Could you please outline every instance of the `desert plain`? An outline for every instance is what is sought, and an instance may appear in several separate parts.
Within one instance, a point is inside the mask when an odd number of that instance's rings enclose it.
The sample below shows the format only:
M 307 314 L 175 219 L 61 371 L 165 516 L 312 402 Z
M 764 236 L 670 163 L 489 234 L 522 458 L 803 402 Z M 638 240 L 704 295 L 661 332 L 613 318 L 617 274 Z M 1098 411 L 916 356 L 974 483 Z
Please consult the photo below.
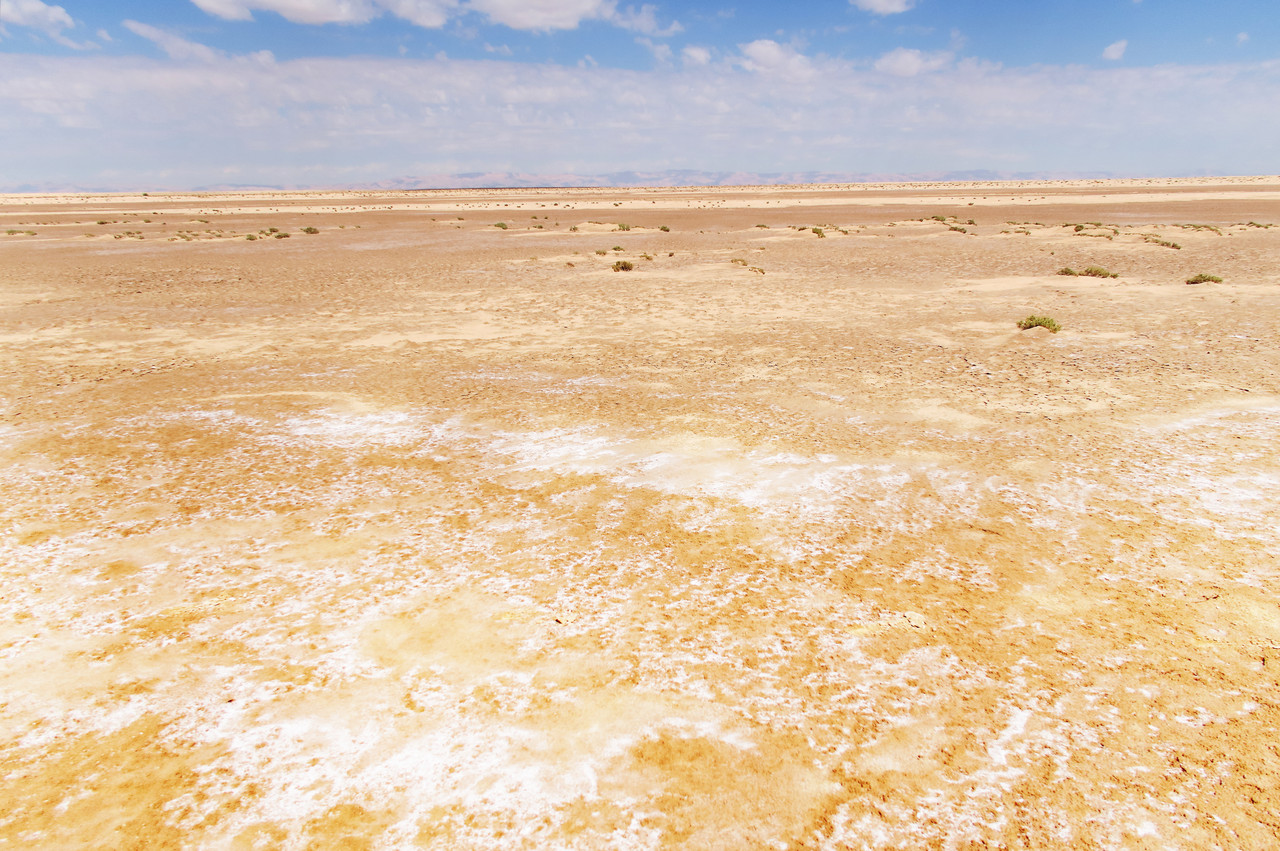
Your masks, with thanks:
M 1280 842 L 1280 177 L 779 187 L 0 196 L 0 847 L 65 849 L 1264 848 Z M 1017 327 L 1029 315 L 1052 317 L 1061 330 Z

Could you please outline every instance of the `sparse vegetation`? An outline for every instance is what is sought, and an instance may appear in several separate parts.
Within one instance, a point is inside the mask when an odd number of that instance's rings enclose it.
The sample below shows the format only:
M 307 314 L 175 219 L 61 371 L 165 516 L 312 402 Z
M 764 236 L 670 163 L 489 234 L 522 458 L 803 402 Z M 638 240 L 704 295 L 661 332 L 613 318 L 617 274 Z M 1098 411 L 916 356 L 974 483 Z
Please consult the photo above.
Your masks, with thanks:
M 499 222 L 494 225 L 497 228 L 505 230 L 508 229 L 508 225 L 504 222 Z
M 1056 334 L 1061 328 L 1060 324 L 1055 320 L 1050 317 L 1032 314 L 1024 319 L 1019 321 L 1017 327 L 1021 330 L 1025 330 L 1036 327 L 1043 327 Z
M 949 226 L 949 231 L 957 232 L 967 234 L 968 232 L 967 228 L 955 225 Z
M 595 252 L 597 255 L 604 256 L 608 254 L 607 250 L 601 249 L 597 249 Z
M 623 260 L 619 260 L 614 263 L 612 268 L 614 272 L 625 271 L 632 271 L 634 268 L 633 264 L 629 261 Z
M 666 232 L 670 232 L 670 230 L 669 226 L 663 225 L 659 227 L 660 231 L 665 233 Z
M 281 233 L 275 233 L 274 236 L 277 239 L 281 239 L 290 238 L 291 234 L 287 233 L 279 232 Z
M 309 226 L 301 228 L 301 232 L 308 234 L 318 234 L 319 230 L 314 227 Z
M 1179 250 L 1181 249 L 1181 245 L 1171 241 L 1165 240 L 1153 235 L 1144 235 L 1144 242 L 1157 245 L 1163 247 Z
M 741 258 L 735 258 L 731 260 L 731 263 L 740 265 L 744 266 L 744 267 L 748 265 L 746 260 Z
M 617 252 L 625 251 L 623 247 L 619 245 L 615 245 L 611 250 Z
M 825 238 L 825 233 L 821 227 L 814 227 L 810 229 L 814 234 L 820 238 Z
M 754 227 L 763 229 L 767 229 L 770 227 L 766 224 L 758 224 Z
M 617 226 L 617 230 L 622 231 L 627 231 L 631 230 L 631 226 L 629 224 L 619 223 Z
M 1069 267 L 1065 267 L 1059 270 L 1056 274 L 1062 276 L 1085 276 L 1101 278 L 1118 278 L 1120 274 L 1111 272 L 1101 267 L 1091 265 L 1081 271 L 1077 271 Z
M 1186 280 L 1186 284 L 1190 285 L 1210 282 L 1213 283 L 1222 283 L 1223 279 L 1220 277 L 1203 273 L 1200 273 Z

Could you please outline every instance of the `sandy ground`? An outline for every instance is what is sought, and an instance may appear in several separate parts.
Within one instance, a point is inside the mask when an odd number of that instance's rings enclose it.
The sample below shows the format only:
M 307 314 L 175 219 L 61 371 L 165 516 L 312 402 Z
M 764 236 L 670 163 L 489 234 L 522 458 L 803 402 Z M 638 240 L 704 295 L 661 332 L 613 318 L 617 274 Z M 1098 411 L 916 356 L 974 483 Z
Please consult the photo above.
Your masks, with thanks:
M 1220 180 L 785 188 L 0 198 L 0 848 L 1263 848 L 1280 844 L 1280 348 L 1280 178 Z M 1060 333 L 1016 328 L 1031 313 L 1056 318 Z M 1056 275 L 1096 264 L 1118 278 Z

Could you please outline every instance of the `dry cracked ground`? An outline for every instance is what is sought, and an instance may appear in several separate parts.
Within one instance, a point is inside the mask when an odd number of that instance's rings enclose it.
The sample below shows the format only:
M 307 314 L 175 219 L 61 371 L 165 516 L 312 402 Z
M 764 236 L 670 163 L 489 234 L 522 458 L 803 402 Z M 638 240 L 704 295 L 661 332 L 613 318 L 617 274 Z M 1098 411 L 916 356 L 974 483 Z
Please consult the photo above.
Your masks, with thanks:
M 127 196 L 0 197 L 0 848 L 76 849 L 1259 848 L 1280 844 L 1280 334 L 1280 178 L 1087 183 Z M 1031 313 L 1055 318 L 1062 330 L 1017 327 Z M 1096 266 L 1117 277 L 1057 274 Z

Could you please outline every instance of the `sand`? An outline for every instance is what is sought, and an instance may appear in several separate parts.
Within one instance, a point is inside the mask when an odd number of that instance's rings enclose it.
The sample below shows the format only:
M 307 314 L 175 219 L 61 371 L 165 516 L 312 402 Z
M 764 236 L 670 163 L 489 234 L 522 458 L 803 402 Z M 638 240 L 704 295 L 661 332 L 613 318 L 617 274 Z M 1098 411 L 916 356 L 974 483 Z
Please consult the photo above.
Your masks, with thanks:
M 1280 440 L 1280 178 L 818 187 L 0 197 L 0 848 L 1262 848 L 1280 843 Z M 1029 313 L 1054 317 L 1063 330 L 1017 330 Z M 1119 277 L 1059 276 L 1094 265 Z

